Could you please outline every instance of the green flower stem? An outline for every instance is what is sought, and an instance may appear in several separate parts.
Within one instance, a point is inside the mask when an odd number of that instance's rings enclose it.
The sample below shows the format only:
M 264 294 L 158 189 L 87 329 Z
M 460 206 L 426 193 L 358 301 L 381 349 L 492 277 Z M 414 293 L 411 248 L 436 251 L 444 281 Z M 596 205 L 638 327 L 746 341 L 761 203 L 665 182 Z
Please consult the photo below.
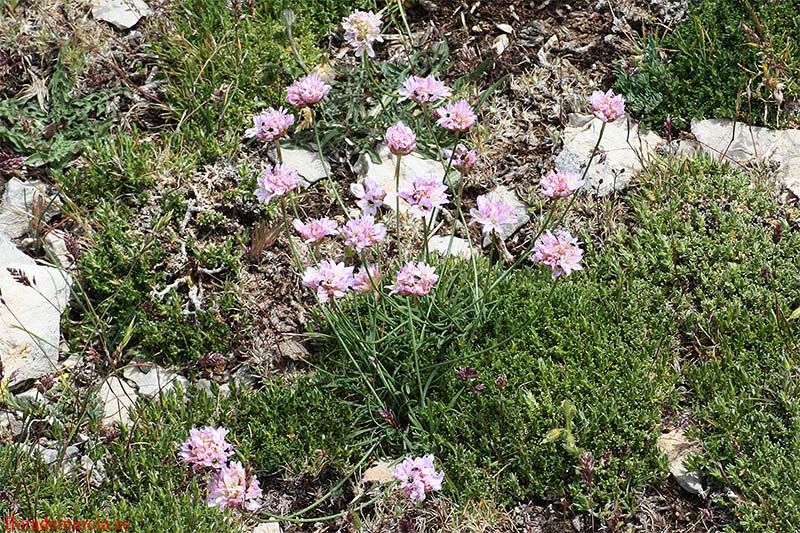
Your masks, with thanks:
M 401 155 L 397 155 L 396 160 L 395 177 L 394 175 L 396 190 L 395 188 L 396 202 L 395 210 L 396 226 L 396 237 L 398 241 L 398 256 L 400 249 L 400 200 L 399 191 L 400 183 Z
M 315 112 L 312 115 L 312 124 L 314 131 L 317 150 L 319 156 L 329 184 L 336 199 L 342 210 L 344 215 L 349 219 L 349 215 L 347 209 L 340 196 L 332 177 L 329 166 L 325 162 L 322 150 L 321 140 L 320 139 L 318 123 Z
M 294 245 L 288 219 L 287 202 L 285 197 L 281 197 L 281 212 L 285 233 L 291 250 L 292 256 L 297 266 L 298 270 L 302 271 L 302 263 Z

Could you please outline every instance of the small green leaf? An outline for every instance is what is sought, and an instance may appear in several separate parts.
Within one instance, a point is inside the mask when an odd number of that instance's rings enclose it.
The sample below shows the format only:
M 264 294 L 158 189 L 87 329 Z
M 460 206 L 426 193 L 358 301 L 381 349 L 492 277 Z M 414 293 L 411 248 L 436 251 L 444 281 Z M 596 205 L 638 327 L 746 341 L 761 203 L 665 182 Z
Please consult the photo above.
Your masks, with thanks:
M 554 442 L 557 440 L 559 440 L 565 431 L 563 428 L 556 428 L 549 431 L 544 437 L 541 442 L 541 444 L 546 444 Z

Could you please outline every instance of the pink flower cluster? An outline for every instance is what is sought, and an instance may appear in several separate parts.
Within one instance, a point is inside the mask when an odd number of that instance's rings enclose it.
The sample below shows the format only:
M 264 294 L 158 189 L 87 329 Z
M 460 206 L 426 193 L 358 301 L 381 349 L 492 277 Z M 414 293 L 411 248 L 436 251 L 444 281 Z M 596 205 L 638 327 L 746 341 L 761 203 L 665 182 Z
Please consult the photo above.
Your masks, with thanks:
M 233 452 L 233 446 L 225 440 L 229 430 L 222 427 L 214 428 L 209 426 L 201 429 L 192 428 L 188 440 L 183 443 L 179 455 L 182 460 L 191 464 L 194 471 L 203 468 L 219 468 L 224 465 Z
M 381 207 L 386 196 L 386 191 L 382 186 L 370 178 L 366 178 L 362 183 L 356 183 L 351 185 L 350 189 L 352 194 L 358 199 L 357 204 L 364 214 L 373 215 L 377 214 L 377 209 Z
M 390 294 L 398 294 L 402 296 L 423 296 L 429 294 L 439 279 L 434 267 L 422 262 L 410 262 L 406 264 L 397 272 L 394 285 L 386 287 L 390 290 Z
M 284 196 L 296 188 L 300 183 L 300 178 L 297 171 L 283 164 L 278 164 L 274 166 L 269 165 L 264 171 L 262 176 L 258 178 L 255 194 L 262 203 L 268 203 L 272 198 Z
M 248 476 L 241 462 L 232 462 L 228 466 L 223 465 L 215 474 L 208 487 L 209 493 L 207 499 L 207 504 L 212 507 L 216 507 L 220 509 L 229 508 L 242 508 L 250 511 L 254 511 L 260 508 L 262 504 L 260 500 L 263 495 L 259 482 L 254 476 Z
M 401 122 L 399 122 L 394 126 L 388 128 L 385 135 L 385 139 L 392 154 L 402 156 L 410 155 L 416 147 L 416 136 L 410 128 Z
M 483 227 L 483 233 L 488 234 L 493 232 L 501 236 L 504 228 L 502 227 L 512 225 L 516 222 L 517 218 L 513 207 L 508 204 L 503 198 L 498 196 L 482 195 L 477 198 L 477 209 L 473 208 L 469 211 L 472 218 L 469 224 L 480 223 Z
M 446 129 L 452 131 L 464 132 L 470 129 L 475 123 L 477 118 L 473 108 L 463 99 L 453 103 L 448 103 L 436 109 L 436 114 L 438 118 L 437 124 Z
M 262 492 L 258 480 L 253 476 L 247 476 L 244 468 L 240 462 L 226 463 L 233 452 L 233 446 L 225 440 L 229 430 L 222 427 L 214 428 L 209 426 L 201 429 L 192 428 L 188 439 L 182 444 L 179 456 L 182 460 L 191 464 L 194 471 L 204 468 L 213 468 L 215 471 L 208 487 L 207 505 L 222 508 L 241 508 L 252 511 L 258 509 L 261 505 Z
M 374 42 L 383 42 L 381 34 L 381 16 L 370 11 L 366 12 L 357 10 L 342 20 L 342 24 L 345 39 L 355 52 L 356 54 L 360 55 L 366 52 L 369 57 L 374 57 L 375 53 L 373 47 Z
M 553 280 L 563 275 L 568 275 L 575 271 L 582 269 L 580 262 L 584 254 L 576 238 L 566 231 L 555 234 L 548 230 L 536 240 L 534 247 L 534 260 L 547 266 L 551 269 Z
M 615 95 L 613 90 L 609 90 L 605 93 L 596 90 L 590 97 L 590 105 L 593 115 L 604 122 L 613 122 L 617 119 L 625 114 L 624 98 L 620 95 Z
M 325 303 L 331 298 L 341 298 L 350 290 L 354 282 L 353 277 L 354 266 L 345 266 L 344 262 L 335 263 L 333 260 L 325 260 L 320 262 L 318 267 L 307 266 L 303 276 L 302 284 L 316 291 L 318 297 L 321 303 Z
M 286 136 L 290 127 L 294 122 L 294 116 L 286 112 L 282 107 L 278 109 L 270 108 L 253 117 L 254 126 L 245 130 L 245 136 L 251 138 L 255 137 L 260 140 L 268 142 L 275 141 Z
M 386 234 L 386 227 L 382 224 L 375 222 L 374 216 L 370 215 L 365 215 L 351 220 L 346 223 L 342 230 L 345 240 L 345 245 L 353 248 L 359 252 L 383 240 Z
M 399 485 L 409 499 L 419 501 L 424 501 L 427 493 L 441 489 L 444 476 L 444 472 L 436 472 L 434 461 L 434 456 L 429 454 L 422 457 L 414 458 L 409 457 L 394 467 L 393 476 L 399 483 Z
M 313 73 L 296 80 L 287 90 L 287 102 L 296 107 L 301 108 L 314 105 L 320 102 L 330 91 L 331 87 L 322 81 L 318 74 Z
M 584 185 L 585 181 L 581 180 L 581 176 L 576 173 L 564 171 L 552 171 L 541 179 L 540 184 L 541 193 L 545 196 L 552 198 L 557 198 L 570 196 Z
M 443 154 L 446 161 L 449 161 L 453 168 L 454 168 L 464 175 L 470 173 L 477 162 L 478 157 L 475 151 L 467 148 L 464 144 L 459 144 L 455 147 L 455 151 L 447 149 L 443 150 Z
M 407 202 L 410 206 L 409 212 L 416 216 L 423 217 L 431 213 L 434 209 L 442 206 L 449 201 L 449 197 L 447 193 L 447 186 L 443 183 L 442 179 L 432 175 L 424 175 L 422 176 L 416 176 L 412 181 L 401 186 L 398 192 L 398 196 Z
M 316 244 L 323 240 L 326 236 L 332 236 L 337 235 L 339 226 L 337 222 L 327 217 L 312 219 L 308 219 L 304 224 L 300 219 L 296 219 L 291 223 L 307 244 Z
M 411 76 L 405 80 L 404 84 L 398 92 L 401 96 L 400 101 L 411 100 L 419 104 L 425 105 L 449 98 L 451 95 L 451 90 L 442 82 L 437 80 L 433 74 L 426 77 Z
M 381 272 L 374 266 L 370 266 L 368 267 L 362 267 L 357 270 L 354 276 L 353 285 L 353 290 L 357 292 L 368 292 L 375 291 L 379 287 L 382 276 Z

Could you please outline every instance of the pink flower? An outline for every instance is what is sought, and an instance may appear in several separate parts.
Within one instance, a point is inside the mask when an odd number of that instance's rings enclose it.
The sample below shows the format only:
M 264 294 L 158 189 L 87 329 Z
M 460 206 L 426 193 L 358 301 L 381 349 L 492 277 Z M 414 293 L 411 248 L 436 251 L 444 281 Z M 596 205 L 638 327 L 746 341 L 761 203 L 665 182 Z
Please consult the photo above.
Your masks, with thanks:
M 263 495 L 258 480 L 253 476 L 247 476 L 241 462 L 233 462 L 228 465 L 224 465 L 215 474 L 208 487 L 209 492 L 207 502 L 209 506 L 221 509 L 239 507 L 247 510 L 254 511 L 261 507 L 260 499 Z
M 366 12 L 357 10 L 347 17 L 343 19 L 342 23 L 345 39 L 359 56 L 366 51 L 369 57 L 374 57 L 375 54 L 372 46 L 374 42 L 382 42 L 381 29 L 381 16 L 370 11 Z
M 306 269 L 303 276 L 302 283 L 305 286 L 315 290 L 320 301 L 324 303 L 328 301 L 330 297 L 339 298 L 343 297 L 352 286 L 353 282 L 353 267 L 348 267 L 342 262 L 336 263 L 331 260 L 326 260 L 321 262 L 317 268 L 311 266 Z
M 463 174 L 468 174 L 473 168 L 477 162 L 477 153 L 473 150 L 468 149 L 464 144 L 458 144 L 455 149 L 455 151 L 447 149 L 442 151 L 446 161 L 451 161 L 451 165 L 456 169 Z
M 625 114 L 624 99 L 620 94 L 615 96 L 613 90 L 609 90 L 605 93 L 598 91 L 593 92 L 590 98 L 590 106 L 594 116 L 605 122 L 612 122 Z
M 409 262 L 400 269 L 396 275 L 395 284 L 387 287 L 390 291 L 390 294 L 398 294 L 402 296 L 423 296 L 428 294 L 432 289 L 438 280 L 438 276 L 435 272 L 435 268 L 423 262 Z
M 192 464 L 194 470 L 204 467 L 219 468 L 224 465 L 233 451 L 232 445 L 225 440 L 229 430 L 222 427 L 214 428 L 209 426 L 201 429 L 191 428 L 189 437 L 182 445 L 179 455 L 182 460 Z
M 455 103 L 449 103 L 437 109 L 436 113 L 438 117 L 437 124 L 448 130 L 464 132 L 474 125 L 476 118 L 476 114 L 470 105 L 464 100 L 460 100 Z
M 379 285 L 382 278 L 381 272 L 374 266 L 367 267 L 362 267 L 357 270 L 354 276 L 353 290 L 359 292 L 370 292 L 376 290 Z
M 300 178 L 298 172 L 294 169 L 283 164 L 279 164 L 274 166 L 270 165 L 264 170 L 263 176 L 259 177 L 257 181 L 257 187 L 255 193 L 258 199 L 263 203 L 268 203 L 273 197 L 283 197 L 289 192 L 295 189 L 300 183 Z
M 418 176 L 413 179 L 410 184 L 404 184 L 397 193 L 403 199 L 411 206 L 409 211 L 412 215 L 423 217 L 430 213 L 436 208 L 440 207 L 448 202 L 447 186 L 442 182 L 441 178 L 429 175 L 430 176 Z
M 367 178 L 361 183 L 351 184 L 350 191 L 358 199 L 357 204 L 364 214 L 375 215 L 379 207 L 383 205 L 383 201 L 386 195 L 385 189 L 371 178 Z
M 345 245 L 354 248 L 358 253 L 363 250 L 384 239 L 386 234 L 386 228 L 383 224 L 375 223 L 375 218 L 371 215 L 363 215 L 362 217 L 349 220 L 342 229 L 342 233 L 345 238 Z
M 472 218 L 469 224 L 480 223 L 483 227 L 483 233 L 488 234 L 494 231 L 499 235 L 502 235 L 503 226 L 513 225 L 517 220 L 513 207 L 508 204 L 502 197 L 496 196 L 482 195 L 477 198 L 478 209 L 473 208 L 469 211 Z
M 294 116 L 288 113 L 281 107 L 277 109 L 270 107 L 270 108 L 253 117 L 254 126 L 245 131 L 245 136 L 249 138 L 255 137 L 260 140 L 270 142 L 286 136 L 289 128 L 294 122 Z
M 331 87 L 323 82 L 317 73 L 313 73 L 296 80 L 287 90 L 287 102 L 296 107 L 301 108 L 316 104 L 322 100 L 330 91 Z
M 571 195 L 584 185 L 585 181 L 581 180 L 579 174 L 565 171 L 552 171 L 541 179 L 540 184 L 541 193 L 545 196 L 553 198 L 566 197 Z
M 404 84 L 398 92 L 402 97 L 401 102 L 409 99 L 417 103 L 422 104 L 434 103 L 440 100 L 448 99 L 451 95 L 451 90 L 442 82 L 437 80 L 433 74 L 426 77 L 411 76 L 405 80 Z
M 416 137 L 413 131 L 401 122 L 399 122 L 394 126 L 388 128 L 386 132 L 385 139 L 391 152 L 395 155 L 405 156 L 413 152 L 416 147 Z
M 429 454 L 418 458 L 413 458 L 409 457 L 395 467 L 393 471 L 393 477 L 399 482 L 399 486 L 411 500 L 423 501 L 426 497 L 426 493 L 441 489 L 444 476 L 444 472 L 436 472 L 434 462 L 434 456 Z
M 583 269 L 580 264 L 583 254 L 578 242 L 568 231 L 562 231 L 557 236 L 548 230 L 537 239 L 534 248 L 534 261 L 541 263 L 551 268 L 553 279 L 557 278 L 563 275 L 569 275 L 574 271 Z
M 307 244 L 315 244 L 319 242 L 327 236 L 332 236 L 338 234 L 338 223 L 326 217 L 315 219 L 308 219 L 306 223 L 296 218 L 292 223 L 293 227 L 297 230 Z

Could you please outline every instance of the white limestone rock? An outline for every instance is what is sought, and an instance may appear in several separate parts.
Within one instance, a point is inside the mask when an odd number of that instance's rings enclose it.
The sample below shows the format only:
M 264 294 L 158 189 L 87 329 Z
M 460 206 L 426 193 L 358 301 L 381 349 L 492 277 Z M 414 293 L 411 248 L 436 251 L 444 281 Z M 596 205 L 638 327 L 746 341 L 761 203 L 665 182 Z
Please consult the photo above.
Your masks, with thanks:
M 715 157 L 723 157 L 728 160 L 737 163 L 759 162 L 764 163 L 774 162 L 778 164 L 776 175 L 782 184 L 796 196 L 800 198 L 800 129 L 775 130 L 738 123 L 729 120 L 711 119 L 691 122 L 691 131 L 704 151 Z
M 115 423 L 122 425 L 127 425 L 131 423 L 130 410 L 135 404 L 137 397 L 136 391 L 127 381 L 116 376 L 111 376 L 104 381 L 101 386 L 98 394 L 103 410 L 103 423 L 109 425 Z
M 429 252 L 434 252 L 443 257 L 454 257 L 464 259 L 470 259 L 479 253 L 475 249 L 470 247 L 468 240 L 454 236 L 451 243 L 451 236 L 435 235 L 429 238 L 428 245 Z
M 96 20 L 108 22 L 120 30 L 127 30 L 137 24 L 142 17 L 151 15 L 152 11 L 149 7 L 147 3 L 142 0 L 93 0 L 92 15 Z
M 306 188 L 314 184 L 327 177 L 326 168 L 330 171 L 329 163 L 325 160 L 321 159 L 317 152 L 299 148 L 288 148 L 282 146 L 281 150 L 284 164 L 291 168 L 295 168 L 302 179 L 301 185 Z M 272 160 L 277 161 L 277 156 L 276 152 L 273 148 L 270 153 Z
M 16 178 L 13 178 L 7 182 L 0 207 L 0 232 L 11 238 L 19 238 L 29 233 L 32 223 L 36 224 L 42 217 L 46 222 L 58 212 L 59 206 L 58 200 L 48 194 L 48 189 L 46 184 L 40 181 L 34 181 L 24 182 Z M 33 211 L 35 202 L 40 202 L 45 212 L 36 215 Z
M 587 173 L 585 189 L 601 197 L 627 188 L 633 176 L 642 169 L 643 164 L 664 140 L 653 132 L 640 132 L 637 124 L 625 118 L 607 124 L 596 155 Z M 584 171 L 597 140 L 603 123 L 598 119 L 574 114 L 570 119 L 570 126 L 565 128 L 563 136 L 564 148 L 554 161 L 556 169 L 580 173 Z
M 174 388 L 177 383 L 181 383 L 185 387 L 187 380 L 173 371 L 159 367 L 154 364 L 130 364 L 123 369 L 122 373 L 124 378 L 133 383 L 139 396 L 150 399 L 155 397 L 162 393 L 165 393 Z
M 689 456 L 701 452 L 699 443 L 690 441 L 681 429 L 677 429 L 670 432 L 660 435 L 657 440 L 657 449 L 667 456 L 669 470 L 679 485 L 688 492 L 706 498 L 706 491 L 698 474 L 687 469 L 684 463 Z

